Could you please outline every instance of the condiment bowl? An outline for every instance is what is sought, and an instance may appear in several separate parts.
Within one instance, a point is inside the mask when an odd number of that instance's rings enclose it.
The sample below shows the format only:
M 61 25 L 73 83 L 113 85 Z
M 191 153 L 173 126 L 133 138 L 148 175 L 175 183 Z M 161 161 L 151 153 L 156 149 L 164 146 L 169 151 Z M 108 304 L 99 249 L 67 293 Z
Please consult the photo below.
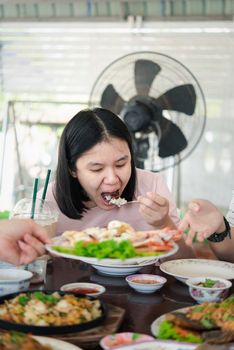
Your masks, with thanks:
M 13 293 L 18 292 L 20 292 L 28 289 L 30 282 L 31 279 L 33 275 L 32 272 L 17 268 L 13 269 L 0 269 L 0 296 L 2 296 Z
M 161 288 L 162 288 L 165 283 L 166 283 L 167 279 L 161 276 L 152 274 L 134 274 L 136 275 L 131 275 L 127 276 L 125 280 L 126 280 L 130 287 L 141 293 L 152 293 Z
M 120 347 L 134 344 L 139 343 L 141 343 L 154 340 L 155 339 L 151 336 L 146 334 L 127 332 L 123 332 L 119 333 L 115 333 L 108 335 L 101 339 L 100 344 L 100 345 L 104 350 L 108 350 L 113 349 L 117 347 L 119 348 Z
M 232 283 L 228 280 L 220 278 L 214 277 L 195 277 L 193 278 L 189 278 L 186 282 L 186 283 L 189 287 L 189 292 L 191 297 L 199 303 L 208 302 L 215 302 L 220 301 L 226 298 L 228 294 L 229 290 L 232 285 Z
M 77 283 L 72 283 L 63 285 L 60 289 L 62 291 L 78 293 L 87 295 L 92 296 L 98 296 L 105 292 L 105 290 L 106 290 L 104 286 L 98 284 L 83 282 L 75 282 Z

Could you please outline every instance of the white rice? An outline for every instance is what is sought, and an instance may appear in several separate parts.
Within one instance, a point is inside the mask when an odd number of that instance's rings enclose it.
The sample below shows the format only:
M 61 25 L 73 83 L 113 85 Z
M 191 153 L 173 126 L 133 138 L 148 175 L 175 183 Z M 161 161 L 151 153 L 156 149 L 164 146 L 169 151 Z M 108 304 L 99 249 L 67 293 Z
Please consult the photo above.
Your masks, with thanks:
M 118 197 L 120 198 L 111 198 L 109 203 L 113 204 L 119 207 L 125 204 L 126 202 L 127 204 L 127 200 L 124 198 Z

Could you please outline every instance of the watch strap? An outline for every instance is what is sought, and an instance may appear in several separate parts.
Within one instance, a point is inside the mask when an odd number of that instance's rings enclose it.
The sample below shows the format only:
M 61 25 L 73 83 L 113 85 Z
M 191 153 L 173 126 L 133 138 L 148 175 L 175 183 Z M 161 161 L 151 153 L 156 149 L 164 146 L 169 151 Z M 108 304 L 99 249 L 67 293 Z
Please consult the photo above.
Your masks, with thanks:
M 212 242 L 220 242 L 224 240 L 228 235 L 231 240 L 231 229 L 229 223 L 226 219 L 227 218 L 223 217 L 225 225 L 225 231 L 224 231 L 220 233 L 216 233 L 216 232 L 210 235 L 207 239 Z

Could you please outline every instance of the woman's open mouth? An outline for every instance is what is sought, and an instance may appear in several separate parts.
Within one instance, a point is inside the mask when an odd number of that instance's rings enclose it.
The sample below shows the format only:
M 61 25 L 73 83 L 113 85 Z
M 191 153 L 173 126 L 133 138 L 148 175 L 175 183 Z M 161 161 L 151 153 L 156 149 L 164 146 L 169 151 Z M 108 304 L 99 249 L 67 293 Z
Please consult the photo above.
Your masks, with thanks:
M 105 204 L 112 205 L 111 201 L 112 199 L 116 199 L 119 198 L 120 194 L 119 195 L 119 191 L 114 191 L 116 192 L 102 192 L 101 195 L 105 203 Z

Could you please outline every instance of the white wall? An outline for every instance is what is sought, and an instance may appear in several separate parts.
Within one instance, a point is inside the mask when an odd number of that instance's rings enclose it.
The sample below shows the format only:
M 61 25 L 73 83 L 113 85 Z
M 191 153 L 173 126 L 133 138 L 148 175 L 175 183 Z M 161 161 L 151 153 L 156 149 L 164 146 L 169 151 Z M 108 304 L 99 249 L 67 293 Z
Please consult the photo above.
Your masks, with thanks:
M 5 99 L 23 99 L 80 101 L 84 103 L 88 101 L 90 92 L 95 81 L 104 68 L 119 57 L 137 51 L 154 51 L 168 55 L 180 61 L 193 73 L 201 85 L 205 95 L 207 106 L 207 121 L 203 138 L 193 153 L 181 163 L 182 178 L 181 195 L 182 202 L 186 202 L 193 197 L 204 197 L 214 201 L 219 207 L 227 208 L 230 198 L 233 185 L 234 150 L 232 138 L 234 131 L 234 64 L 234 22 L 190 22 L 176 23 L 170 22 L 144 23 L 138 26 L 128 23 L 85 23 L 0 23 L 0 41 L 2 45 L 2 86 Z M 33 109 L 29 111 L 30 118 L 33 113 Z

